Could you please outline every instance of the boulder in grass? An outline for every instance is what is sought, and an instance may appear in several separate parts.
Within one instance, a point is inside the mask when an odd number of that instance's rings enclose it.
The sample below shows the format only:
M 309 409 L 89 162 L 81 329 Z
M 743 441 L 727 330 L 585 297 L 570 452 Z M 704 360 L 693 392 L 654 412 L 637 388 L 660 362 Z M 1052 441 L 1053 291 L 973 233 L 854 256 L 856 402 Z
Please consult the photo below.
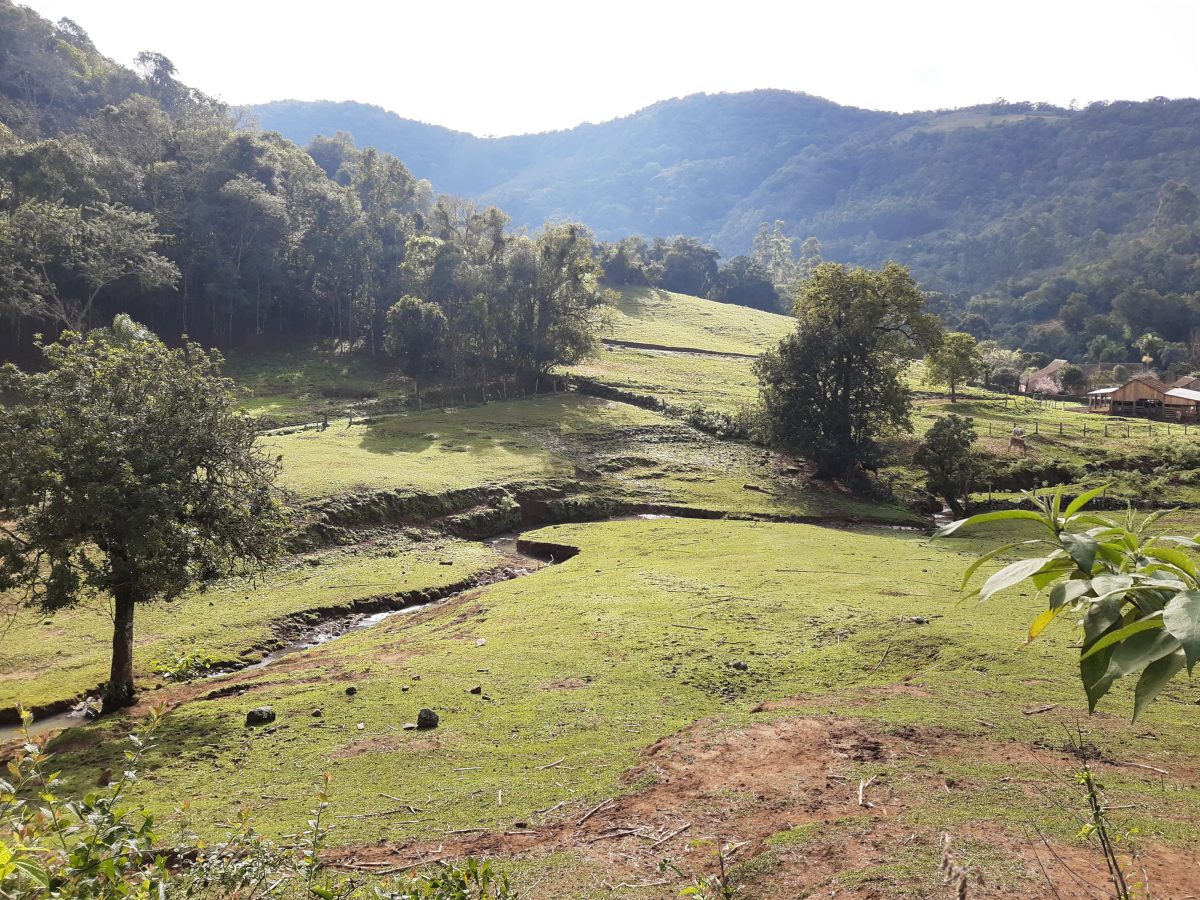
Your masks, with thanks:
M 264 706 L 251 709 L 247 712 L 246 719 L 246 726 L 255 726 L 269 724 L 275 720 L 276 714 L 273 708 L 269 706 Z
M 416 724 L 418 729 L 425 729 L 436 728 L 439 723 L 439 715 L 431 709 L 423 708 L 418 713 Z

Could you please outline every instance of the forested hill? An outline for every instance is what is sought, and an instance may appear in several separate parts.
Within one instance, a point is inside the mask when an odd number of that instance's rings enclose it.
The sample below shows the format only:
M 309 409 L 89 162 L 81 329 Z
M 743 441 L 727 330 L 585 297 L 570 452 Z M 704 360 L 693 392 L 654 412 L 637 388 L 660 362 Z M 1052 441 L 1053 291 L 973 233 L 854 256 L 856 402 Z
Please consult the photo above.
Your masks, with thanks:
M 377 355 L 391 352 L 410 374 L 446 376 L 473 385 L 508 376 L 536 378 L 557 363 L 576 361 L 594 347 L 606 293 L 600 287 L 599 251 L 585 227 L 561 222 L 527 233 L 510 228 L 503 212 L 439 194 L 390 154 L 331 141 L 308 151 L 277 134 L 245 128 L 225 105 L 178 81 L 171 61 L 160 54 L 140 53 L 133 71 L 105 58 L 73 21 L 50 23 L 27 8 L 0 0 L 0 358 L 34 358 L 33 335 L 94 328 L 126 313 L 170 341 L 187 336 L 223 348 L 283 343 L 334 345 Z
M 360 145 L 386 148 L 441 188 L 499 204 L 520 224 L 562 217 L 584 220 L 600 237 L 692 235 L 716 246 L 727 257 L 748 251 L 761 224 L 783 220 L 783 234 L 795 239 L 818 238 L 825 258 L 874 266 L 890 258 L 909 265 L 925 287 L 951 295 L 939 310 L 949 325 L 1031 349 L 1104 361 L 1129 355 L 1129 339 L 1149 330 L 1182 342 L 1200 322 L 1196 187 L 1200 189 L 1200 100 L 1096 103 L 1080 110 L 1002 101 L 969 109 L 900 115 L 845 107 L 807 95 L 777 90 L 738 94 L 702 95 L 661 102 L 622 119 L 545 134 L 485 139 L 428 126 L 362 104 L 279 102 L 253 108 L 262 125 L 303 143 L 319 133 L 349 132 Z
M 853 139 L 884 140 L 896 131 L 900 116 L 845 107 L 806 94 L 767 90 L 741 94 L 698 95 L 658 103 L 632 115 L 600 124 L 585 124 L 569 130 L 499 138 L 481 138 L 402 118 L 378 107 L 355 103 L 313 103 L 282 101 L 249 108 L 265 130 L 275 130 L 303 145 L 316 135 L 347 131 L 359 146 L 374 146 L 401 157 L 418 177 L 427 178 L 441 190 L 480 199 L 506 208 L 517 224 L 529 224 L 559 217 L 581 218 L 602 237 L 616 239 L 630 234 L 657 235 L 685 234 L 712 241 L 725 226 L 733 210 L 806 147 L 833 148 Z M 720 248 L 730 256 L 747 248 L 757 221 L 743 234 L 722 236 Z

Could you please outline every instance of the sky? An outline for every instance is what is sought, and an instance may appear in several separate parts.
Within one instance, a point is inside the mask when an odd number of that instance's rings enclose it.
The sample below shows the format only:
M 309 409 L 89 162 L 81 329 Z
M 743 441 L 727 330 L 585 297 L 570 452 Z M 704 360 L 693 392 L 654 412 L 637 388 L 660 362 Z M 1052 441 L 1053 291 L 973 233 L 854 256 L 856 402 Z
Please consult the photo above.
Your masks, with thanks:
M 236 106 L 277 99 L 352 100 L 379 105 L 402 116 L 486 136 L 545 131 L 627 115 L 656 101 L 695 93 L 777 88 L 803 91 L 848 105 L 902 112 L 972 105 L 996 100 L 1041 100 L 1063 105 L 1101 100 L 1200 97 L 1200 0 L 956 0 L 823 0 L 741 0 L 735 3 L 609 0 L 599 3 L 529 0 L 344 0 L 313 3 L 306 0 L 20 0 L 51 20 L 69 16 L 84 28 L 103 54 L 128 65 L 142 49 L 163 53 L 176 64 L 180 80 Z

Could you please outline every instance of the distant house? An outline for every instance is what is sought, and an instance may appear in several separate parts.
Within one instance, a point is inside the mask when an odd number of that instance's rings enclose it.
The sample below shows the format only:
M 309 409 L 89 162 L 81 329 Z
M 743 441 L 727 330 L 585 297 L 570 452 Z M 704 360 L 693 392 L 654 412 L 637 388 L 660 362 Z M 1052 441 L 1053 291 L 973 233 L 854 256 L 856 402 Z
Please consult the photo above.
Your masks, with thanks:
M 1182 421 L 1196 419 L 1200 408 L 1200 382 L 1195 388 L 1168 385 L 1149 374 L 1141 374 L 1129 379 L 1124 385 L 1090 391 L 1087 396 L 1089 411 L 1104 414 L 1134 416 Z
M 1060 379 L 1062 370 L 1070 363 L 1063 359 L 1055 359 L 1046 366 L 1027 376 L 1021 383 L 1021 393 L 1062 394 L 1064 390 Z M 1107 378 L 1116 364 L 1108 363 L 1076 363 L 1078 367 L 1089 382 Z M 1142 363 L 1120 363 L 1128 371 L 1131 377 L 1139 377 L 1152 374 L 1151 370 Z M 1195 379 L 1196 385 L 1171 385 L 1200 389 L 1200 379 Z
M 1037 393 L 1048 393 L 1057 394 L 1062 392 L 1062 386 L 1058 379 L 1059 371 L 1067 365 L 1068 361 L 1064 359 L 1055 359 L 1046 366 L 1032 373 L 1022 380 L 1020 387 L 1022 393 L 1030 394 Z

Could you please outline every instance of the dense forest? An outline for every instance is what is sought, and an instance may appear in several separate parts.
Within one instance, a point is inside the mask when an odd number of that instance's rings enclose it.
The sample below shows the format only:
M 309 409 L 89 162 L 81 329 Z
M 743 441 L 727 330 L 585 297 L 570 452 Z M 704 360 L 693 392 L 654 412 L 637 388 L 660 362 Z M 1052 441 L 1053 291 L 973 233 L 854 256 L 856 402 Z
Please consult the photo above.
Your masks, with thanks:
M 938 292 L 937 306 L 948 326 L 1025 349 L 1099 362 L 1141 358 L 1135 343 L 1149 331 L 1168 344 L 1187 344 L 1200 320 L 1196 189 L 1200 187 L 1200 100 L 1096 103 L 1080 109 L 1000 101 L 970 109 L 901 115 L 843 107 L 808 95 L 779 91 L 757 91 L 743 94 L 701 95 L 661 102 L 620 120 L 551 133 L 488 140 L 416 123 L 361 104 L 279 102 L 252 108 L 262 125 L 304 142 L 316 134 L 351 133 L 359 143 L 396 152 L 440 187 L 502 205 L 520 225 L 561 217 L 585 220 L 603 239 L 688 235 L 728 257 L 750 252 L 769 269 L 762 224 L 781 222 L 773 240 L 787 239 L 797 252 L 805 240 L 826 259 L 875 266 L 892 259 L 910 266 L 925 288 Z
M 277 134 L 246 129 L 224 105 L 178 82 L 172 62 L 157 53 L 140 54 L 135 72 L 102 57 L 84 32 L 67 19 L 53 25 L 22 6 L 0 0 L 0 312 L 12 325 L 0 332 L 0 357 L 29 354 L 32 334 L 86 328 L 127 312 L 170 340 L 184 335 L 223 347 L 282 340 L 327 341 L 373 354 L 391 350 L 413 371 L 437 368 L 460 378 L 542 371 L 556 362 L 574 360 L 591 348 L 603 295 L 596 249 L 586 228 L 560 223 L 529 235 L 511 230 L 503 212 L 436 193 L 392 155 L 335 141 L 317 142 L 307 151 Z M 420 334 L 421 359 L 406 351 Z

